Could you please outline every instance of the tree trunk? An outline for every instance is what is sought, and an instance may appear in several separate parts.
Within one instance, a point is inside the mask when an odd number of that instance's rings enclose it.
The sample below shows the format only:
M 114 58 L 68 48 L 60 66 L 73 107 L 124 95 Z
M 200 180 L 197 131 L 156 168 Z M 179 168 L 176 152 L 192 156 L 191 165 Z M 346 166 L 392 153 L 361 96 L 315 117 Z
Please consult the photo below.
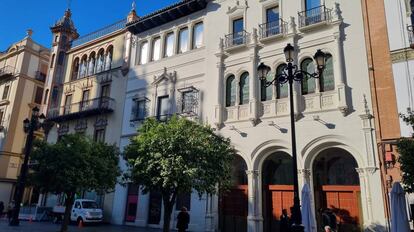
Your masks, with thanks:
M 67 193 L 67 198 L 65 204 L 65 211 L 63 221 L 62 223 L 60 232 L 67 232 L 69 221 L 70 223 L 70 219 L 72 207 L 74 201 L 74 197 L 75 193 L 69 193 L 68 195 Z
M 175 193 L 171 194 L 167 194 L 163 193 L 164 214 L 163 221 L 163 232 L 170 232 L 171 215 L 173 210 L 173 207 L 175 203 L 176 198 L 176 194 Z

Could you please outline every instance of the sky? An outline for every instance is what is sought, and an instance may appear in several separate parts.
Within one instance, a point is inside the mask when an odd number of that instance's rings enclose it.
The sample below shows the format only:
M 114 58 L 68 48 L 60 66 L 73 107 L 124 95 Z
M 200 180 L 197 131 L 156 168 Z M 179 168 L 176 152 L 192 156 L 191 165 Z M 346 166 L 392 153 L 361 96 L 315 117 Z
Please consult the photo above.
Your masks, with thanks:
M 0 51 L 4 51 L 12 44 L 22 39 L 26 36 L 26 30 L 30 28 L 33 32 L 32 38 L 43 46 L 50 47 L 52 39 L 50 28 L 55 22 L 63 16 L 64 12 L 68 5 L 68 0 L 0 0 Z M 97 30 L 113 23 L 126 17 L 131 8 L 132 0 L 71 0 L 72 18 L 78 31 L 81 36 Z M 142 16 L 179 1 L 177 0 L 136 0 L 136 9 L 139 16 Z

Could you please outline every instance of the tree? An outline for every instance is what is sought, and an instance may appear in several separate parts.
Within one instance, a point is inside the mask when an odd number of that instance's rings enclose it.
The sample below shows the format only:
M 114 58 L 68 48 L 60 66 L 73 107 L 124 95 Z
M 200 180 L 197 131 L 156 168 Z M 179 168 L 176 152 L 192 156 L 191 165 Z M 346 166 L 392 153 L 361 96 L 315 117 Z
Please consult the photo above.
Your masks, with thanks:
M 174 116 L 167 122 L 160 122 L 152 118 L 146 120 L 138 131 L 138 135 L 132 138 L 129 145 L 125 149 L 124 154 L 130 167 L 128 175 L 131 180 L 140 186 L 144 193 L 155 191 L 161 193 L 164 207 L 164 217 L 163 232 L 169 232 L 172 211 L 178 194 L 191 193 L 194 189 L 199 195 L 208 194 L 215 194 L 219 185 L 222 190 L 228 188 L 230 184 L 231 172 L 231 162 L 233 158 L 234 151 L 230 144 L 229 140 L 215 134 L 211 128 L 186 119 Z
M 61 228 L 61 232 L 66 232 L 70 219 L 71 208 L 74 202 L 76 193 L 82 191 L 91 191 L 104 192 L 114 188 L 118 178 L 121 172 L 118 166 L 119 156 L 119 151 L 117 147 L 113 145 L 109 145 L 99 142 L 95 142 L 85 136 L 77 134 L 63 136 L 56 144 L 49 144 L 44 141 L 36 141 L 31 156 L 31 160 L 34 164 L 29 177 L 30 183 L 44 193 L 50 192 L 56 194 L 65 194 L 66 196 L 64 219 Z
M 399 156 L 398 162 L 399 162 L 401 166 L 400 168 L 402 172 L 402 180 L 405 191 L 409 193 L 414 193 L 414 142 L 413 138 L 402 138 L 398 141 L 397 145 Z M 409 110 L 407 114 L 400 114 L 400 116 L 406 123 L 414 128 L 414 111 Z

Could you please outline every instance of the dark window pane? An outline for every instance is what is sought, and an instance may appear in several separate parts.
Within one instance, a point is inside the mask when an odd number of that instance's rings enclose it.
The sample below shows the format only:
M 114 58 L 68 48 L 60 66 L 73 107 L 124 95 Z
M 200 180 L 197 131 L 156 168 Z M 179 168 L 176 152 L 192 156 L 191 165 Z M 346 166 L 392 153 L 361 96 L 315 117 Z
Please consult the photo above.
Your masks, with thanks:
M 43 88 L 39 87 L 38 88 L 37 86 L 36 91 L 34 102 L 38 104 L 41 104 L 42 103 L 43 93 Z
M 182 207 L 186 207 L 189 212 L 191 208 L 191 193 L 183 193 L 178 195 L 176 201 L 176 211 L 181 210 Z

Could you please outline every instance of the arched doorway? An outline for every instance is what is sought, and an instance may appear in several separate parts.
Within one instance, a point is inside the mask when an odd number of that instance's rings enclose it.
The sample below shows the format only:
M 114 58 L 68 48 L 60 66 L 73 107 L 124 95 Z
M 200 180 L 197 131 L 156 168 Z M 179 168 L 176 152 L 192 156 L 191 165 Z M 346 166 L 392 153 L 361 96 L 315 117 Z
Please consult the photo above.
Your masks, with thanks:
M 360 188 L 359 177 L 356 169 L 358 166 L 356 161 L 351 154 L 344 150 L 339 148 L 330 148 L 321 152 L 317 157 L 312 166 L 313 173 L 314 193 L 315 198 L 316 216 L 319 228 L 322 229 L 322 210 L 329 209 L 336 215 L 338 227 L 336 231 L 341 232 L 346 232 L 361 231 L 362 216 L 360 196 Z
M 226 232 L 243 232 L 247 231 L 248 202 L 248 183 L 246 171 L 247 171 L 247 166 L 245 162 L 242 157 L 236 156 L 232 163 L 232 186 L 229 191 L 223 192 L 220 195 L 220 214 L 219 218 L 221 231 Z
M 282 232 L 280 229 L 280 218 L 282 214 L 282 210 L 286 209 L 290 216 L 290 209 L 293 205 L 293 181 L 292 158 L 291 156 L 284 152 L 275 152 L 268 157 L 263 163 L 262 172 L 263 200 L 264 230 L 266 232 Z

